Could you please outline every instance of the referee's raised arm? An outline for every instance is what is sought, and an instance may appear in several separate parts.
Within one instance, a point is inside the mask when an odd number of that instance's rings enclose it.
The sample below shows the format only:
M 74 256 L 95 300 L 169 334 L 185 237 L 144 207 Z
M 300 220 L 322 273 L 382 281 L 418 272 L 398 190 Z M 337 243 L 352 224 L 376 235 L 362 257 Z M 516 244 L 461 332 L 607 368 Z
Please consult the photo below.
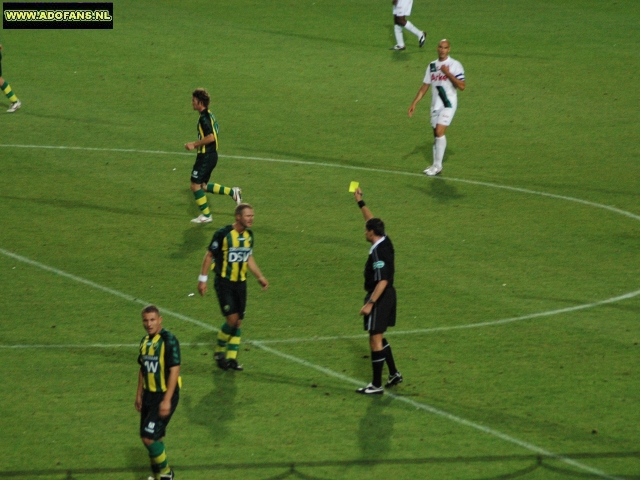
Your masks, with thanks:
M 374 217 L 373 216 L 373 215 L 362 199 L 363 195 L 362 189 L 358 188 L 357 188 L 354 193 L 355 200 L 357 201 L 358 205 L 361 209 L 361 211 L 365 220 L 365 222 Z

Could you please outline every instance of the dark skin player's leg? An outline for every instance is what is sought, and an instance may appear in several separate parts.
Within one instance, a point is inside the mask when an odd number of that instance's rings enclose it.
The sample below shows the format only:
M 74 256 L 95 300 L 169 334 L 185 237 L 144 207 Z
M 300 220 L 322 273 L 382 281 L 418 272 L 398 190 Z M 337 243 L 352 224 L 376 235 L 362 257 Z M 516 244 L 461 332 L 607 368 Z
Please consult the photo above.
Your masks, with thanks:
M 405 16 L 395 16 L 394 14 L 394 23 L 399 26 L 404 27 L 406 24 L 407 23 L 406 18 Z

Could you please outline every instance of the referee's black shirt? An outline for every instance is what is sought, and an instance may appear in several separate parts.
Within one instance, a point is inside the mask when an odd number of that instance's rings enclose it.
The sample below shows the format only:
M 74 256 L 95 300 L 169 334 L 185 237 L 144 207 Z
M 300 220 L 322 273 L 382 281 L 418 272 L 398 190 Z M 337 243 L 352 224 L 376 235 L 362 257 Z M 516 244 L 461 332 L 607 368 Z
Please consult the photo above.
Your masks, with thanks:
M 388 280 L 388 286 L 393 286 L 394 274 L 394 247 L 389 237 L 385 236 L 371 248 L 369 256 L 365 265 L 364 274 L 364 289 L 369 293 L 373 292 L 378 282 L 382 280 Z

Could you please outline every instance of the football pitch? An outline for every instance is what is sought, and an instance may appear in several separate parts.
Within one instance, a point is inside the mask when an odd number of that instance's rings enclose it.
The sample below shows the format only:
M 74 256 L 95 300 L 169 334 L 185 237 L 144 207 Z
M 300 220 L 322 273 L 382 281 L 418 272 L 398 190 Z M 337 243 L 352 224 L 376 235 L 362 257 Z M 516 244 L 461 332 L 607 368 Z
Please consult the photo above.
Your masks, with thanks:
M 4 392 L 0 400 L 0 479 L 144 480 L 149 476 L 148 455 L 139 438 L 139 414 L 134 410 L 142 306 L 154 302 L 181 344 L 183 389 L 165 441 L 169 463 L 181 479 L 640 479 L 639 372 L 640 340 L 640 204 L 640 95 L 633 79 L 640 66 L 640 3 L 629 0 L 508 1 L 415 0 L 410 20 L 429 35 L 424 48 L 405 30 L 406 50 L 396 52 L 389 0 L 208 1 L 114 1 L 114 30 L 2 30 L 2 74 L 23 103 L 19 112 L 4 115 L 10 101 L 0 98 L 0 351 Z M 189 223 L 199 213 L 188 185 L 195 154 L 183 146 L 196 138 L 197 113 L 191 108 L 191 91 L 207 87 L 220 128 L 219 160 L 211 181 L 242 188 L 244 199 L 255 207 L 255 258 L 271 285 L 265 292 L 251 276 L 239 359 L 244 372 L 219 371 L 212 358 L 216 331 L 223 322 L 212 286 L 204 299 L 197 294 L 197 278 L 206 247 L 216 229 L 233 222 L 234 203 L 229 197 L 208 194 L 214 222 L 203 226 Z M 397 325 L 386 333 L 405 382 L 373 399 L 353 393 L 372 377 L 368 339 L 358 315 L 364 297 L 362 272 L 368 250 L 362 216 L 347 187 L 358 180 L 369 208 L 384 221 L 396 252 Z M 451 40 L 451 56 L 464 65 L 467 85 L 450 128 L 443 173 L 431 179 L 421 172 L 431 164 L 432 148 L 428 93 L 411 119 L 406 114 L 442 38 Z

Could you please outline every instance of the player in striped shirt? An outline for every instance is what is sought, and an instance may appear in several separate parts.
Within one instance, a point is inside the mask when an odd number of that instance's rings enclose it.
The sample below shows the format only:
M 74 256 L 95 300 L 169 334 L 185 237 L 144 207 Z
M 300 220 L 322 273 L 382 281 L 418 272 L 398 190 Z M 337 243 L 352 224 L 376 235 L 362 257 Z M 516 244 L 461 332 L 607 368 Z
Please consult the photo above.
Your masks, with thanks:
M 208 183 L 218 160 L 218 140 L 219 126 L 213 114 L 209 109 L 210 95 L 205 89 L 199 88 L 192 93 L 192 108 L 200 113 L 197 126 L 198 141 L 185 143 L 185 149 L 190 151 L 197 150 L 197 157 L 192 169 L 190 181 L 190 187 L 194 195 L 195 200 L 201 212 L 199 216 L 191 220 L 192 223 L 210 223 L 212 219 L 207 199 L 206 192 L 230 196 L 238 204 L 242 203 L 241 189 L 237 187 L 230 188 L 216 183 Z
M 173 480 L 174 474 L 168 464 L 166 452 L 163 441 L 167 426 L 178 404 L 181 385 L 180 368 L 181 363 L 179 342 L 173 334 L 162 327 L 162 318 L 157 307 L 152 304 L 142 310 L 143 326 L 147 332 L 140 342 L 138 361 L 140 365 L 135 408 L 141 414 L 140 429 L 140 436 L 149 454 L 153 475 L 149 480 Z
M 452 121 L 457 108 L 457 90 L 463 91 L 466 87 L 464 70 L 461 63 L 449 56 L 450 44 L 449 40 L 443 39 L 438 43 L 438 60 L 430 63 L 427 69 L 423 83 L 409 109 L 408 114 L 411 118 L 418 103 L 432 86 L 431 121 L 434 135 L 433 158 L 433 165 L 427 168 L 424 173 L 430 176 L 438 175 L 442 170 L 442 164 L 446 146 L 445 131 Z
M 217 335 L 217 344 L 214 351 L 214 357 L 220 369 L 242 371 L 243 367 L 237 363 L 237 358 L 241 337 L 241 326 L 245 313 L 247 293 L 246 281 L 248 270 L 256 277 L 264 290 L 268 289 L 268 282 L 261 272 L 253 256 L 254 237 L 250 228 L 253 223 L 254 211 L 251 205 L 244 203 L 237 206 L 235 212 L 235 223 L 219 229 L 214 235 L 203 260 L 198 286 L 199 292 L 203 297 L 207 290 L 208 271 L 212 268 L 215 273 L 214 287 L 218 298 L 222 314 L 226 319 Z

